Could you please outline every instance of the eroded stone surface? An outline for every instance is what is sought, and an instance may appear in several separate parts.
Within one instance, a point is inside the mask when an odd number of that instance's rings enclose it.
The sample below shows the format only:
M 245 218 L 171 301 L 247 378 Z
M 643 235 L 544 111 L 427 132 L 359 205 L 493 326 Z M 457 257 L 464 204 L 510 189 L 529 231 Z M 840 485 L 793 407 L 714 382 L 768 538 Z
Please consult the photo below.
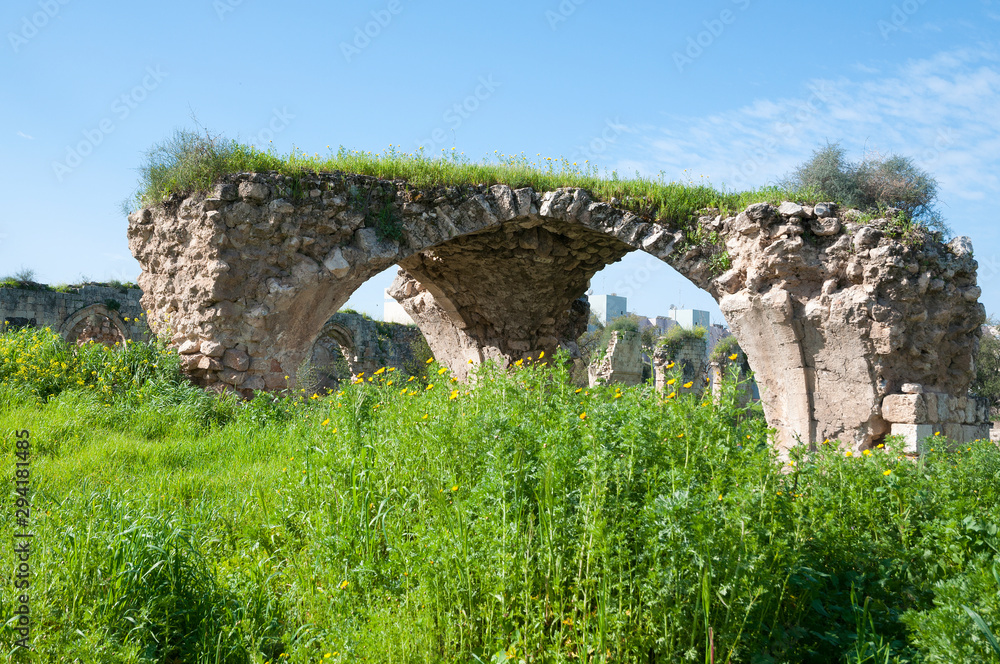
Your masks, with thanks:
M 641 384 L 643 369 L 641 339 L 639 334 L 633 331 L 614 331 L 605 352 L 588 367 L 589 384 L 592 387 L 600 383 L 611 384 L 636 385 Z
M 231 175 L 209 198 L 197 193 L 130 215 L 129 246 L 144 269 L 139 281 L 152 327 L 170 332 L 174 346 L 212 341 L 223 349 L 186 355 L 185 366 L 204 385 L 281 389 L 304 360 L 327 320 L 367 278 L 396 263 L 402 268 L 391 291 L 420 327 L 437 358 L 462 377 L 472 363 L 495 359 L 506 362 L 564 347 L 572 354 L 589 312 L 580 299 L 594 273 L 635 248 L 659 257 L 715 297 L 754 369 L 767 416 L 783 449 L 795 443 L 842 439 L 851 447 L 869 446 L 891 430 L 882 413 L 883 399 L 913 382 L 936 394 L 962 398 L 967 391 L 984 311 L 977 301 L 976 265 L 967 239 L 945 245 L 929 235 L 903 244 L 884 219 L 860 227 L 830 204 L 810 206 L 756 204 L 734 217 L 704 216 L 695 222 L 720 239 L 717 245 L 687 245 L 682 226 L 651 219 L 593 199 L 580 188 L 541 192 L 498 185 L 415 189 L 403 183 L 338 173 L 307 176 L 297 183 L 275 174 Z M 239 351 L 251 359 L 245 371 L 222 363 L 226 351 Z

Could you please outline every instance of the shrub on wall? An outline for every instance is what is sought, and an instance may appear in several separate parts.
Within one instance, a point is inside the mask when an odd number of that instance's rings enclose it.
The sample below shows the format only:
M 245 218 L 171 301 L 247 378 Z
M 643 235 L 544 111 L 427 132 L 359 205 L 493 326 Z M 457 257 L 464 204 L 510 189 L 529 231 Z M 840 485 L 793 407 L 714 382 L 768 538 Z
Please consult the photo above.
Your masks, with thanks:
M 904 212 L 908 218 L 919 221 L 936 230 L 947 230 L 936 207 L 937 182 L 931 175 L 917 166 L 911 158 L 897 154 L 883 155 L 874 152 L 866 154 L 860 162 L 849 162 L 846 157 L 846 150 L 837 143 L 830 143 L 814 151 L 810 159 L 795 169 L 784 183 L 790 188 L 815 190 L 828 198 L 867 212 L 883 211 L 889 208 L 896 208 Z
M 683 344 L 690 340 L 700 339 L 707 340 L 707 330 L 702 326 L 696 326 L 690 330 L 679 325 L 672 328 L 659 339 L 657 347 L 664 350 L 667 355 L 671 357 L 675 355 Z

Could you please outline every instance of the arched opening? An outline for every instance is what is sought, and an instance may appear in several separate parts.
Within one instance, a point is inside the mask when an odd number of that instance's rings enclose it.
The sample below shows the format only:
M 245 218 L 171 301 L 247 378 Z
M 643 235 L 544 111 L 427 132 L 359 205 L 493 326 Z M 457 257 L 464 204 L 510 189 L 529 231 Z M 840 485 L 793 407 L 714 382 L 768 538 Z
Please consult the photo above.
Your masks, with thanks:
M 130 245 L 143 266 L 144 306 L 161 319 L 174 313 L 172 344 L 187 348 L 203 382 L 252 389 L 286 389 L 309 357 L 328 320 L 361 284 L 393 264 L 401 266 L 391 291 L 423 332 L 436 357 L 461 377 L 471 362 L 494 358 L 507 362 L 561 348 L 572 351 L 588 320 L 587 306 L 579 300 L 596 271 L 637 249 L 668 263 L 716 301 L 754 369 L 769 423 L 778 430 L 779 446 L 841 438 L 865 447 L 898 426 L 922 432 L 929 414 L 898 409 L 883 419 L 883 398 L 898 396 L 896 405 L 927 401 L 907 396 L 912 383 L 955 404 L 946 424 L 976 428 L 965 394 L 969 383 L 969 335 L 977 335 L 982 316 L 971 250 L 958 240 L 946 246 L 934 237 L 925 238 L 925 249 L 900 243 L 889 222 L 866 225 L 833 217 L 834 206 L 756 203 L 730 218 L 714 213 L 678 221 L 636 215 L 617 203 L 596 201 L 583 189 L 567 188 L 543 192 L 497 184 L 411 188 L 409 184 L 341 173 L 317 173 L 296 184 L 295 191 L 308 191 L 308 198 L 296 197 L 281 174 L 239 174 L 210 198 L 193 195 L 182 204 L 144 210 L 130 217 Z M 198 258 L 167 263 L 159 258 L 170 253 Z M 188 231 L 197 217 L 199 233 Z
M 105 304 L 95 304 L 84 308 L 76 312 L 67 319 L 60 328 L 60 333 L 68 342 L 80 345 L 87 343 L 100 343 L 110 347 L 124 344 L 129 338 L 128 330 L 118 313 L 110 309 Z
M 300 383 L 308 383 L 307 391 L 320 392 L 337 389 L 341 382 L 347 380 L 356 373 L 360 372 L 357 368 L 358 363 L 351 332 L 332 317 L 314 343 L 307 371 L 312 371 L 312 376 L 298 376 Z

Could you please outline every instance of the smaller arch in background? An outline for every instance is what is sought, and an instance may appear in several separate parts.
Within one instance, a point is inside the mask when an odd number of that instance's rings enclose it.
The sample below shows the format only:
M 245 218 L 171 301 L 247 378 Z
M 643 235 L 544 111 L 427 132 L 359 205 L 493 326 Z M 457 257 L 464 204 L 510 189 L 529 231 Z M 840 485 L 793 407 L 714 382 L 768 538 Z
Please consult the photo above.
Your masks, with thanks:
M 110 309 L 104 304 L 93 304 L 79 310 L 67 318 L 59 330 L 60 335 L 68 342 L 80 344 L 92 341 L 110 346 L 116 343 L 124 344 L 125 341 L 130 339 L 130 335 L 126 326 L 118 313 Z
M 316 392 L 328 389 L 335 389 L 341 381 L 348 379 L 355 372 L 357 359 L 355 355 L 354 334 L 346 327 L 336 322 L 328 322 L 314 344 L 309 363 L 309 370 L 315 374 L 306 378 L 306 390 Z

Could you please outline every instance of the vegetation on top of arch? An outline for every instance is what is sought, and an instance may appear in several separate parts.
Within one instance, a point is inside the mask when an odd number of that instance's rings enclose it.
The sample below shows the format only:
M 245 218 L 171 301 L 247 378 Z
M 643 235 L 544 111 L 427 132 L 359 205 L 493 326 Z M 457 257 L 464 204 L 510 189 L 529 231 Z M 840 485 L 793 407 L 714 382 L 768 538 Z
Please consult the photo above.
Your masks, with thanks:
M 433 157 L 423 152 L 407 153 L 393 146 L 381 153 L 328 148 L 328 154 L 309 153 L 297 148 L 285 155 L 206 133 L 178 130 L 173 136 L 150 148 L 139 170 L 141 179 L 134 195 L 126 204 L 127 211 L 159 204 L 170 195 L 206 191 L 227 174 L 250 172 L 276 172 L 293 178 L 312 172 L 343 172 L 372 176 L 387 180 L 405 180 L 416 188 L 446 186 L 507 184 L 513 188 L 530 187 L 538 191 L 548 191 L 563 187 L 578 187 L 586 190 L 597 199 L 610 202 L 646 217 L 683 224 L 701 210 L 714 209 L 720 214 L 737 213 L 752 203 L 767 202 L 776 205 L 785 200 L 814 201 L 822 198 L 814 189 L 797 189 L 782 185 L 768 186 L 741 192 L 728 192 L 717 189 L 706 182 L 669 182 L 662 176 L 625 178 L 614 172 L 602 174 L 594 165 L 574 163 L 568 160 L 495 153 L 492 159 L 473 161 L 454 149 Z

